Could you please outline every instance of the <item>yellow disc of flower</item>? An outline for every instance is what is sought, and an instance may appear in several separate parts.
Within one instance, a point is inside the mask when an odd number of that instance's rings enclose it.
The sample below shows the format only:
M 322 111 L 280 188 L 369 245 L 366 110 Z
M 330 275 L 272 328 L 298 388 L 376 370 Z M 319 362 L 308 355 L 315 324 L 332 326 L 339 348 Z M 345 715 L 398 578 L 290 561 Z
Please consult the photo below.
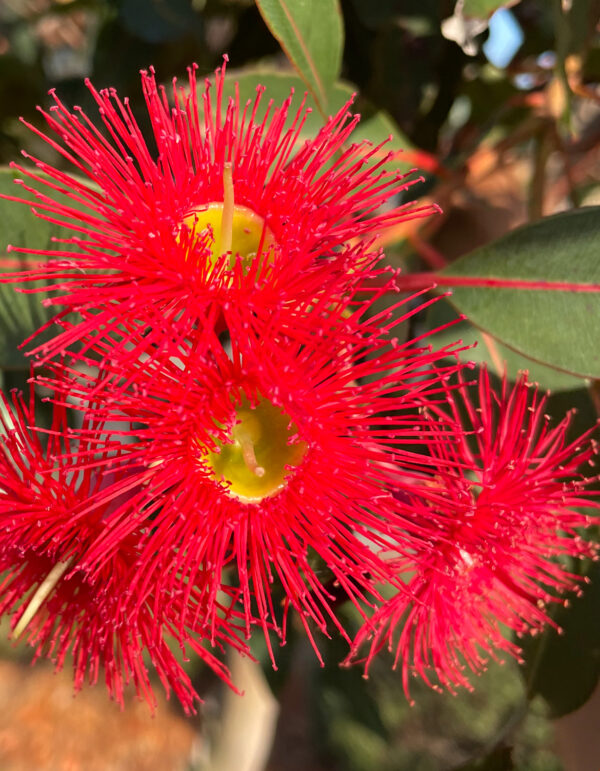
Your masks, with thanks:
M 213 263 L 225 252 L 231 252 L 230 265 L 233 269 L 237 255 L 240 255 L 247 269 L 260 250 L 262 255 L 269 255 L 271 248 L 275 243 L 274 237 L 263 218 L 247 207 L 239 205 L 232 206 L 231 223 L 227 223 L 227 214 L 224 203 L 214 202 L 202 209 L 192 212 L 184 217 L 184 225 L 199 236 L 204 233 L 211 231 L 214 239 L 211 248 Z
M 228 486 L 231 495 L 245 502 L 256 502 L 278 493 L 285 486 L 286 478 L 301 462 L 306 451 L 306 443 L 300 441 L 290 442 L 297 433 L 297 428 L 283 411 L 265 399 L 252 406 L 245 402 L 236 410 L 236 422 L 231 429 L 230 442 L 219 444 L 219 451 L 211 452 L 207 455 L 206 461 L 213 471 L 215 478 Z

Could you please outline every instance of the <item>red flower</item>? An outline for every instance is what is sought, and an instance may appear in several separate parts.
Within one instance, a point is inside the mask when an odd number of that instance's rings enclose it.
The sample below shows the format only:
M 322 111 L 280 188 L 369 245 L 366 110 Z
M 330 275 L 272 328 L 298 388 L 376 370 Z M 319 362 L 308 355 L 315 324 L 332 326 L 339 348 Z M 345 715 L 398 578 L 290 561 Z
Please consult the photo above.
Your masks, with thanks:
M 417 413 L 426 396 L 433 398 L 445 373 L 435 367 L 443 354 L 381 337 L 414 312 L 408 311 L 399 321 L 387 321 L 388 312 L 365 320 L 372 302 L 351 305 L 346 299 L 322 314 L 319 307 L 296 307 L 300 319 L 313 318 L 313 326 L 302 342 L 281 335 L 277 323 L 259 333 L 248 328 L 232 330 L 229 354 L 214 336 L 207 344 L 207 331 L 201 331 L 202 345 L 174 348 L 171 354 L 118 364 L 104 376 L 116 381 L 122 376 L 130 387 L 106 392 L 94 413 L 97 419 L 110 421 L 116 438 L 127 437 L 128 462 L 138 466 L 139 487 L 149 492 L 140 510 L 150 523 L 140 563 L 140 582 L 144 572 L 193 586 L 198 572 L 213 572 L 216 597 L 224 567 L 236 569 L 249 628 L 256 611 L 266 633 L 277 621 L 277 603 L 272 594 L 275 577 L 283 588 L 283 602 L 297 610 L 310 636 L 309 618 L 325 633 L 330 622 L 344 634 L 335 612 L 337 586 L 356 606 L 379 599 L 376 582 L 399 582 L 380 553 L 412 548 L 411 521 L 401 513 L 393 492 L 398 486 L 399 469 L 416 484 L 413 468 L 430 467 L 428 458 L 405 448 L 423 441 L 423 421 Z M 101 560 L 128 530 L 139 525 L 140 516 L 124 508 L 105 541 L 97 541 L 95 559 Z M 97 384 L 75 372 L 70 391 L 87 404 Z M 135 351 L 139 341 L 133 336 L 128 340 Z
M 328 121 L 316 138 L 302 142 L 300 137 L 307 110 L 302 106 L 296 115 L 290 115 L 291 97 L 276 109 L 270 104 L 264 120 L 256 116 L 264 98 L 260 87 L 254 103 L 241 104 L 238 96 L 224 103 L 224 68 L 216 73 L 216 98 L 208 81 L 201 100 L 203 112 L 199 112 L 195 67 L 189 71 L 189 92 L 173 84 L 174 108 L 169 107 L 165 91 L 156 85 L 153 70 L 141 77 L 158 156 L 154 159 L 125 100 L 121 103 L 113 89 L 98 92 L 88 84 L 102 116 L 106 137 L 78 107 L 71 113 L 53 93 L 55 104 L 43 114 L 57 140 L 29 127 L 59 151 L 79 176 L 73 176 L 32 157 L 39 171 L 17 167 L 33 184 L 20 183 L 37 196 L 36 214 L 78 232 L 54 250 L 24 251 L 55 259 L 42 267 L 20 274 L 20 280 L 50 279 L 61 294 L 52 301 L 67 312 L 82 312 L 85 319 L 38 349 L 50 356 L 91 335 L 109 334 L 116 325 L 135 324 L 141 313 L 151 318 L 145 345 L 153 344 L 175 321 L 184 336 L 214 303 L 228 317 L 253 319 L 303 299 L 358 286 L 372 268 L 377 255 L 368 252 L 378 231 L 401 221 L 430 214 L 433 206 L 405 206 L 381 212 L 382 205 L 417 181 L 384 168 L 391 155 L 366 143 L 347 145 L 359 117 L 349 115 L 350 102 Z
M 433 674 L 444 687 L 469 686 L 468 672 L 484 669 L 488 657 L 504 651 L 518 658 L 521 649 L 504 635 L 506 627 L 521 635 L 539 630 L 550 621 L 545 606 L 565 591 L 578 588 L 580 579 L 558 558 L 593 556 L 596 548 L 582 539 L 578 531 L 592 522 L 582 508 L 598 507 L 588 486 L 592 480 L 576 474 L 581 465 L 590 462 L 597 449 L 587 433 L 574 442 L 568 440 L 569 416 L 553 427 L 544 412 L 546 399 L 522 375 L 511 391 L 505 377 L 499 395 L 491 388 L 487 371 L 481 371 L 476 408 L 466 389 L 448 393 L 451 416 L 438 410 L 437 420 L 430 418 L 430 430 L 439 435 L 428 443 L 433 465 L 439 465 L 435 477 L 423 484 L 420 496 L 411 498 L 408 506 L 429 532 L 415 555 L 415 571 L 404 592 L 389 600 L 360 631 L 355 641 L 354 652 L 372 637 L 367 666 L 386 640 L 396 649 L 395 665 L 401 658 L 404 687 L 408 694 L 409 675 L 417 674 L 431 685 Z M 462 436 L 452 443 L 442 425 L 450 420 L 464 425 Z
M 239 640 L 234 615 L 226 606 L 211 607 L 212 627 L 205 624 L 207 598 L 200 579 L 192 592 L 181 586 L 159 595 L 133 586 L 139 552 L 140 529 L 134 526 L 99 568 L 88 559 L 94 541 L 110 538 L 111 518 L 118 515 L 121 507 L 140 498 L 135 479 L 114 455 L 114 469 L 103 475 L 81 465 L 68 440 L 64 408 L 56 407 L 46 450 L 42 445 L 40 434 L 29 428 L 34 419 L 33 410 L 15 395 L 12 406 L 3 400 L 5 415 L 2 420 L 3 437 L 0 446 L 0 570 L 4 574 L 0 587 L 0 614 L 13 613 L 12 628 L 16 638 L 25 633 L 37 656 L 46 655 L 61 669 L 70 650 L 73 660 L 76 688 L 80 688 L 87 676 L 95 683 L 102 668 L 110 694 L 122 704 L 124 684 L 132 680 L 139 696 L 146 698 L 152 707 L 155 703 L 144 654 L 148 656 L 168 693 L 173 690 L 187 712 L 194 711 L 194 699 L 199 699 L 185 671 L 168 645 L 168 639 L 193 651 L 231 686 L 227 669 L 201 642 L 207 640 L 220 647 L 225 644 L 246 652 L 245 645 Z M 184 603 L 188 627 L 181 623 Z M 90 447 L 80 446 L 78 452 L 89 453 Z M 229 591 L 230 603 L 236 599 L 236 593 Z M 95 433 L 92 425 L 88 425 L 90 437 Z

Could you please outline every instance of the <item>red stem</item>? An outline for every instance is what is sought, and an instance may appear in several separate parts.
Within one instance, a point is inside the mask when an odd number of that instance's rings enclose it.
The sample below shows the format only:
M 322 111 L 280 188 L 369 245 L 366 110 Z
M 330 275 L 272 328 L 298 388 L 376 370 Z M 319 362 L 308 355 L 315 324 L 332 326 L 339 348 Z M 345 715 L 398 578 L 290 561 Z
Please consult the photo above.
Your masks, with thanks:
M 425 272 L 397 276 L 396 283 L 399 289 L 403 291 L 440 287 L 458 287 L 462 286 L 473 287 L 500 288 L 549 291 L 567 291 L 592 293 L 600 292 L 600 284 L 574 283 L 569 282 L 534 280 L 506 279 L 487 277 L 465 276 L 449 276 L 434 272 Z

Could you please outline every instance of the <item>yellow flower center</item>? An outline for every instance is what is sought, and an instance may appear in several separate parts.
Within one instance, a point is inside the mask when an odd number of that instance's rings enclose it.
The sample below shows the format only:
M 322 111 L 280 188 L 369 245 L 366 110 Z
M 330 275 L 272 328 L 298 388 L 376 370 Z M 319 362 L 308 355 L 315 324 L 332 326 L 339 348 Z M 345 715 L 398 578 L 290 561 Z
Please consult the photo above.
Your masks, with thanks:
M 231 430 L 228 442 L 219 443 L 218 451 L 208 453 L 205 459 L 217 480 L 226 484 L 231 495 L 245 502 L 256 502 L 276 494 L 285 487 L 288 477 L 301 462 L 306 452 L 306 443 L 295 439 L 298 429 L 284 412 L 264 398 L 252 407 L 246 400 L 236 409 L 235 422 Z
M 235 204 L 231 164 L 225 164 L 223 179 L 224 183 L 224 201 L 211 203 L 198 209 L 193 210 L 183 218 L 183 224 L 192 232 L 192 241 L 212 235 L 212 245 L 209 240 L 212 263 L 216 262 L 218 258 L 224 254 L 230 253 L 230 268 L 234 267 L 238 254 L 241 258 L 246 271 L 258 254 L 269 259 L 272 255 L 275 239 L 265 220 L 248 207 Z

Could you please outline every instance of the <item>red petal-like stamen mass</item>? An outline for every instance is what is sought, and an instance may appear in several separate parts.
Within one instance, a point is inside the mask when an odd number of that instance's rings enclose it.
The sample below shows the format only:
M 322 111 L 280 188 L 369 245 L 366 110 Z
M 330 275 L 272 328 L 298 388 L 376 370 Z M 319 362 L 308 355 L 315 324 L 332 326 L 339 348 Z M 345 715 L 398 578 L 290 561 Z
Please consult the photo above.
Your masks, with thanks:
M 28 427 L 34 420 L 33 409 L 15 395 L 11 404 L 3 399 L 2 438 L 0 442 L 0 569 L 4 575 L 0 587 L 0 614 L 13 613 L 12 628 L 25 635 L 38 656 L 46 655 L 61 669 L 69 651 L 72 655 L 76 688 L 80 688 L 86 678 L 95 683 L 102 669 L 109 692 L 122 704 L 124 684 L 133 680 L 137 693 L 154 706 L 155 701 L 144 655 L 148 656 L 168 694 L 172 689 L 187 711 L 194 711 L 194 701 L 199 699 L 184 669 L 168 645 L 169 638 L 183 649 L 191 649 L 224 680 L 229 683 L 227 668 L 201 643 L 204 639 L 221 648 L 225 643 L 247 652 L 245 644 L 240 640 L 231 611 L 211 601 L 212 629 L 204 624 L 207 597 L 199 574 L 194 592 L 175 591 L 133 596 L 132 582 L 139 557 L 140 528 L 133 525 L 99 570 L 89 568 L 90 546 L 104 538 L 112 517 L 119 515 L 120 508 L 140 499 L 138 482 L 114 452 L 112 471 L 84 469 L 66 457 L 67 427 L 64 407 L 55 406 L 53 422 L 45 449 L 39 433 Z M 48 593 L 22 631 L 19 623 L 35 601 L 37 588 L 55 572 Z M 88 423 L 86 432 L 93 447 L 94 427 Z M 180 622 L 184 603 L 188 625 L 184 630 Z M 232 603 L 237 593 L 229 592 Z M 229 595 L 222 591 L 219 601 Z
M 204 328 L 185 346 L 124 364 L 120 358 L 103 377 L 117 383 L 122 377 L 129 386 L 106 392 L 92 413 L 97 421 L 110 421 L 112 434 L 131 464 L 139 468 L 139 485 L 149 492 L 142 511 L 152 524 L 140 566 L 140 584 L 147 586 L 146 571 L 170 581 L 194 583 L 197 571 L 213 571 L 216 597 L 224 567 L 236 568 L 249 628 L 256 612 L 266 632 L 278 622 L 270 590 L 275 576 L 283 586 L 286 602 L 298 611 L 304 623 L 310 618 L 325 633 L 330 622 L 341 631 L 328 585 L 335 581 L 358 607 L 379 597 L 376 582 L 397 582 L 394 569 L 382 559 L 381 552 L 410 553 L 415 528 L 404 512 L 400 513 L 395 491 L 401 484 L 400 475 L 418 485 L 430 459 L 406 447 L 424 443 L 425 422 L 418 409 L 447 390 L 441 380 L 457 367 L 437 368 L 442 354 L 382 336 L 415 313 L 401 304 L 367 320 L 373 300 L 352 303 L 345 298 L 329 309 L 297 305 L 295 311 L 305 328 L 303 341 L 282 335 L 277 322 L 257 332 L 248 327 L 231 330 L 231 353 Z M 213 477 L 206 454 L 228 440 L 237 405 L 268 400 L 287 416 L 307 450 L 279 493 L 248 504 L 229 494 L 228 487 Z M 124 509 L 94 548 L 100 562 L 139 521 L 139 516 Z M 68 391 L 86 407 L 95 395 L 96 379 L 57 365 L 58 374 L 72 379 Z M 137 338 L 129 337 L 130 347 L 137 350 Z
M 43 268 L 20 273 L 18 280 L 48 279 L 60 295 L 48 301 L 63 308 L 58 318 L 72 311 L 85 313 L 80 323 L 37 348 L 44 358 L 63 352 L 85 336 L 136 322 L 141 312 L 154 320 L 148 346 L 174 323 L 186 333 L 215 302 L 226 316 L 250 318 L 249 310 L 260 314 L 324 292 L 326 288 L 358 285 L 355 273 L 374 260 L 368 249 L 378 231 L 404 220 L 431 215 L 435 207 L 411 204 L 382 211 L 381 207 L 418 180 L 385 168 L 391 156 L 365 142 L 349 144 L 358 117 L 350 114 L 351 101 L 332 117 L 315 138 L 302 141 L 300 136 L 307 110 L 303 104 L 296 115 L 290 114 L 291 96 L 277 109 L 269 102 L 263 119 L 257 118 L 264 101 L 263 89 L 258 89 L 255 101 L 240 105 L 239 95 L 226 101 L 224 95 L 225 65 L 198 101 L 195 67 L 189 70 L 189 90 L 173 85 L 174 107 L 169 106 L 165 89 L 156 85 L 153 71 L 142 73 L 142 84 L 158 155 L 153 158 L 126 100 L 121 101 L 112 88 L 98 92 L 88 83 L 104 124 L 102 133 L 78 107 L 70 111 L 55 95 L 51 110 L 42 112 L 56 140 L 29 126 L 71 164 L 79 176 L 70 175 L 30 156 L 39 171 L 17 166 L 26 180 L 19 182 L 36 197 L 35 211 L 39 216 L 78 232 L 54 250 L 13 249 L 52 258 Z M 236 203 L 258 214 L 275 238 L 274 253 L 267 267 L 258 259 L 246 274 L 240 261 L 231 270 L 228 256 L 211 261 L 209 235 L 198 236 L 183 226 L 185 216 L 224 198 L 224 165 L 231 164 Z
M 599 508 L 589 484 L 595 480 L 577 473 L 597 452 L 589 432 L 575 441 L 568 440 L 569 416 L 553 427 L 544 412 L 546 399 L 522 375 L 512 390 L 504 378 L 500 394 L 492 390 L 486 370 L 481 373 L 476 402 L 465 389 L 448 393 L 450 415 L 436 408 L 430 420 L 430 430 L 441 434 L 428 443 L 435 476 L 409 504 L 430 533 L 416 552 L 414 573 L 405 589 L 381 607 L 359 632 L 354 645 L 354 653 L 365 641 L 372 639 L 366 666 L 387 639 L 401 665 L 406 693 L 411 673 L 451 689 L 469 685 L 469 671 L 482 671 L 488 659 L 504 652 L 519 657 L 519 646 L 506 637 L 506 627 L 520 635 L 535 632 L 550 622 L 545 606 L 567 590 L 577 589 L 582 580 L 555 557 L 595 557 L 596 547 L 582 539 L 579 530 L 592 524 L 584 509 Z M 442 426 L 449 421 L 463 424 L 463 431 L 453 443 Z

